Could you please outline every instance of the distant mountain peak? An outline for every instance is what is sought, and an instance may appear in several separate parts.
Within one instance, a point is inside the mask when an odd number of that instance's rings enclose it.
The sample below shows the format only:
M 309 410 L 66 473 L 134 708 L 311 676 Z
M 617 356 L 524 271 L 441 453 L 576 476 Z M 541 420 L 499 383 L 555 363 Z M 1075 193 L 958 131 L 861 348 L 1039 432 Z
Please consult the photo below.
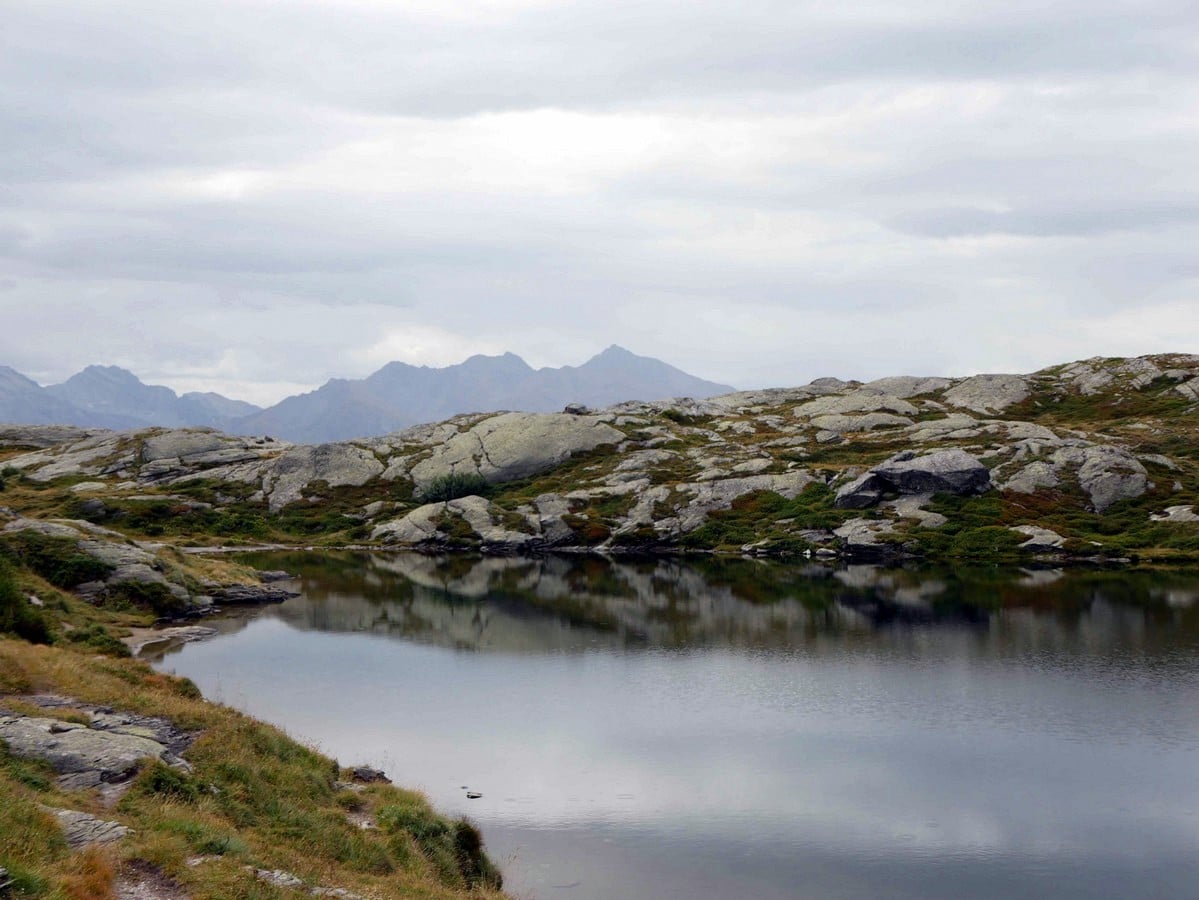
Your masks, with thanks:
M 438 368 L 391 362 L 363 380 L 334 380 L 312 393 L 286 399 L 272 408 L 243 420 L 239 427 L 246 433 L 268 433 L 296 441 L 319 443 L 388 433 L 411 425 L 439 421 L 461 413 L 512 410 L 535 412 L 559 411 L 572 402 L 597 408 L 628 400 L 653 400 L 679 396 L 705 397 L 732 391 L 731 387 L 700 379 L 657 359 L 637 355 L 615 343 L 581 365 L 534 369 L 513 351 L 497 355 L 476 354 L 455 365 Z

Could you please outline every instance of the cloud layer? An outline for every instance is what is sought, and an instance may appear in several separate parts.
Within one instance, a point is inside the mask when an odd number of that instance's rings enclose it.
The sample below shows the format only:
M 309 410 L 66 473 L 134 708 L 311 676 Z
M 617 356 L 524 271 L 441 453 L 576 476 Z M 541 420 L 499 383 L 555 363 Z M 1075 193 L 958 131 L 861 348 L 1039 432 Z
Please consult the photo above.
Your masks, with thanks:
M 536 364 L 576 363 L 612 341 L 738 386 L 795 383 L 816 376 L 1024 369 L 1080 356 L 1196 349 L 1199 215 L 1199 16 L 1192 3 L 1113 0 L 945 4 L 920 1 L 854 4 L 504 0 L 500 2 L 173 2 L 14 0 L 0 38 L 0 361 L 50 382 L 89 362 L 114 362 L 181 389 L 216 389 L 261 402 L 337 375 L 362 376 L 389 358 L 443 365 L 471 353 L 512 349 Z

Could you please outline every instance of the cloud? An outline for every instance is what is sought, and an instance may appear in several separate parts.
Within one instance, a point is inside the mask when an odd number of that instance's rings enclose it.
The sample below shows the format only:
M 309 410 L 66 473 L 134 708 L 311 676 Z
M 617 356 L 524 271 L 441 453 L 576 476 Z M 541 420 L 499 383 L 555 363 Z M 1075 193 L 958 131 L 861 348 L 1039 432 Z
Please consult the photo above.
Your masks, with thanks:
M 1192 5 L 1168 0 L 946 5 L 926 0 L 853 4 L 509 0 L 501 3 L 223 1 L 206 5 L 128 0 L 90 6 L 55 0 L 8 4 L 0 66 L 0 317 L 0 361 L 54 379 L 92 361 L 116 361 L 174 384 L 212 383 L 247 397 L 364 372 L 389 354 L 451 363 L 453 354 L 510 349 L 538 364 L 573 364 L 614 341 L 737 386 L 795 381 L 834 371 L 851 376 L 1038 366 L 1105 348 L 1185 349 L 1169 313 L 1194 295 L 1196 279 L 1199 19 Z M 1120 329 L 1121 315 L 1138 321 L 1137 338 Z

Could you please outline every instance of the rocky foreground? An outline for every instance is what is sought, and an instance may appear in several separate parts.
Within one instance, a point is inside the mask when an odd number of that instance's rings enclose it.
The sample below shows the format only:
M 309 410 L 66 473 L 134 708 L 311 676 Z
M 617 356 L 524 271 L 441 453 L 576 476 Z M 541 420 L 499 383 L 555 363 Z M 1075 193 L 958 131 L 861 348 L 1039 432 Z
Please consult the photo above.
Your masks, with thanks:
M 966 378 L 896 377 L 865 383 L 825 378 L 800 387 L 735 393 L 704 400 L 627 403 L 596 411 L 574 406 L 559 414 L 490 413 L 466 415 L 376 438 L 312 446 L 198 429 L 114 432 L 55 427 L 0 426 L 0 445 L 12 504 L 0 526 L 9 534 L 33 530 L 73 539 L 88 552 L 100 552 L 114 572 L 140 566 L 163 575 L 168 591 L 194 596 L 205 592 L 156 568 L 154 539 L 201 542 L 351 543 L 424 549 L 459 547 L 502 553 L 575 549 L 646 552 L 683 550 L 864 556 L 910 555 L 1069 554 L 1089 556 L 1182 555 L 1199 551 L 1199 355 L 1165 355 L 1126 359 L 1093 359 L 1022 375 L 982 375 Z

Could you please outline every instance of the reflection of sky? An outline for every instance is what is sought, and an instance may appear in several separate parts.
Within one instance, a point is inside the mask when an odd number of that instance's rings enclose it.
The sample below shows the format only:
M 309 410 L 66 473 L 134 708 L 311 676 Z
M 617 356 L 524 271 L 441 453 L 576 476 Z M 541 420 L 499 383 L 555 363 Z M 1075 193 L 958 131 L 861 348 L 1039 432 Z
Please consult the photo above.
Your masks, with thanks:
M 184 648 L 166 666 L 195 679 L 206 693 L 278 723 L 343 761 L 382 764 L 398 783 L 423 788 L 442 809 L 469 814 L 527 860 L 517 882 L 548 891 L 535 868 L 551 852 L 564 884 L 582 863 L 546 834 L 606 834 L 612 866 L 636 868 L 623 846 L 636 838 L 685 856 L 726 852 L 760 854 L 759 867 L 777 868 L 777 884 L 751 896 L 770 896 L 801 861 L 843 872 L 836 884 L 881 877 L 918 859 L 995 868 L 999 883 L 1036 892 L 1081 859 L 1102 858 L 1108 886 L 1153 860 L 1160 879 L 1175 878 L 1180 864 L 1199 880 L 1199 864 L 1188 861 L 1199 842 L 1199 685 L 1195 664 L 1160 672 L 1133 653 L 1101 666 L 1063 656 L 1046 665 L 978 654 L 978 639 L 960 630 L 908 632 L 888 648 L 773 653 L 736 651 L 555 653 L 539 655 L 465 653 L 377 637 L 294 630 L 278 620 L 263 617 L 233 636 Z M 914 896 L 929 896 L 929 887 L 910 871 Z M 463 799 L 464 784 L 485 794 L 478 802 Z

